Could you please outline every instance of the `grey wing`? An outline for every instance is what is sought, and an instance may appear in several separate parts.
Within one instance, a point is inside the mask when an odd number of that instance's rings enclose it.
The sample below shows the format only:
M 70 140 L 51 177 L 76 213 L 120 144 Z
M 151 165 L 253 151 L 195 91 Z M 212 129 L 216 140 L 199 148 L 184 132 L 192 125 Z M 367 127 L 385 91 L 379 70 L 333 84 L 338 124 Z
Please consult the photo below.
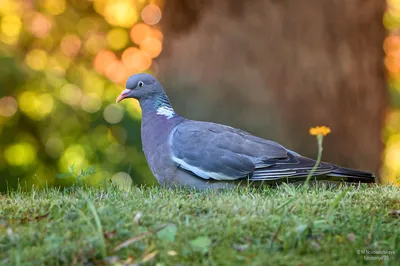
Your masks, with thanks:
M 250 175 L 249 180 L 253 181 L 272 180 L 283 180 L 287 178 L 292 179 L 300 178 L 304 178 L 308 176 L 311 172 L 315 164 L 315 160 L 310 159 L 299 155 L 290 151 L 287 158 L 283 159 L 275 159 L 268 161 L 272 164 L 268 167 L 263 167 L 255 169 L 251 176 Z M 321 162 L 318 166 L 313 174 L 313 176 L 325 175 L 335 171 L 339 167 L 329 163 Z
M 188 120 L 178 125 L 170 137 L 170 143 L 172 150 L 172 159 L 179 167 L 196 175 L 204 179 L 227 180 L 235 180 L 243 178 L 250 178 L 257 169 L 267 168 L 276 164 L 276 160 L 288 160 L 288 151 L 283 147 L 277 143 L 256 137 L 246 132 L 226 126 L 212 123 Z M 285 170 L 280 172 L 285 175 Z

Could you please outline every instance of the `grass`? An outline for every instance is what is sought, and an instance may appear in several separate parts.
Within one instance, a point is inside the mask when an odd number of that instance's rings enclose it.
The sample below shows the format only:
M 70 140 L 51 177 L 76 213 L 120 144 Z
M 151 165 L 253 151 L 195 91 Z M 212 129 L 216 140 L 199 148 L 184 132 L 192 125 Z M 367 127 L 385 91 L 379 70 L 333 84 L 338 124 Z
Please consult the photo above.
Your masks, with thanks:
M 141 188 L 133 187 L 129 191 L 112 188 L 101 190 L 94 188 L 78 187 L 62 190 L 54 189 L 34 190 L 29 192 L 15 191 L 0 195 L 0 264 L 5 265 L 207 265 L 321 265 L 398 265 L 400 258 L 400 188 L 392 186 L 346 186 L 332 187 L 322 184 L 318 184 L 308 189 L 291 185 L 283 185 L 277 188 L 266 188 L 259 190 L 244 188 L 231 191 L 218 191 L 195 192 L 190 190 L 161 189 L 157 187 Z

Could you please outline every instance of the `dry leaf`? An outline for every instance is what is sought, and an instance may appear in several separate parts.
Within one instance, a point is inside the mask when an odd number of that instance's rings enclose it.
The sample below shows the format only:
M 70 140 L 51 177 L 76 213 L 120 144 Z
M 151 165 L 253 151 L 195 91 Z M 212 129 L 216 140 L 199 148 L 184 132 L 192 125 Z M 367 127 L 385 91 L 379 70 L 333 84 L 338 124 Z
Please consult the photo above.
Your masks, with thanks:
M 112 231 L 105 231 L 103 234 L 106 239 L 110 239 L 114 238 L 114 237 L 116 234 L 117 230 L 115 229 Z
M 176 256 L 177 254 L 177 252 L 173 250 L 170 250 L 166 253 L 170 256 Z
M 244 251 L 249 248 L 249 244 L 233 244 L 233 248 L 236 250 L 241 252 Z
M 175 241 L 177 230 L 177 228 L 175 224 L 171 224 L 161 229 L 157 232 L 157 237 L 161 240 L 169 241 L 171 242 Z
M 40 221 L 48 217 L 49 213 L 50 212 L 46 213 L 46 214 L 33 217 L 25 217 L 20 219 L 21 224 L 23 224 L 27 222 L 36 221 Z
M 112 264 L 113 265 L 119 262 L 120 260 L 118 256 L 112 256 L 104 258 L 104 262 L 105 260 L 108 264 Z
M 158 251 L 156 250 L 150 253 L 145 256 L 144 257 L 142 261 L 143 263 L 148 261 L 154 258 L 158 253 Z
M 347 235 L 347 238 L 350 242 L 354 242 L 355 240 L 355 234 L 353 233 L 351 233 Z
M 143 214 L 142 212 L 138 212 L 135 216 L 133 221 L 138 225 L 139 225 L 139 222 Z
M 133 256 L 129 256 L 126 260 L 121 260 L 122 263 L 128 265 L 133 263 L 134 261 L 134 257 Z

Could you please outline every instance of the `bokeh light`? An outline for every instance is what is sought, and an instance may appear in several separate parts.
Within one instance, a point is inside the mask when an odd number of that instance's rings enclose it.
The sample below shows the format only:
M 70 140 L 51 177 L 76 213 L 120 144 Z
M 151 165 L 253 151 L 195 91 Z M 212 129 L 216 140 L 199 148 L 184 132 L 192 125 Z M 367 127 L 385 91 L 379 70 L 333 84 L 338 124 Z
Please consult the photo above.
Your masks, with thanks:
M 107 41 L 110 48 L 114 50 L 120 50 L 127 46 L 127 45 L 129 41 L 129 36 L 126 30 L 125 30 L 121 28 L 111 29 L 107 34 Z
M 111 144 L 106 150 L 106 156 L 108 161 L 112 163 L 120 163 L 125 157 L 125 151 L 124 147 L 118 144 L 114 143 L 115 144 Z
M 133 1 L 129 0 L 114 0 L 112 1 L 108 1 L 104 9 L 104 16 L 107 22 L 115 26 L 127 27 L 128 28 L 132 26 L 138 19 L 137 11 Z
M 122 120 L 123 116 L 123 112 L 122 108 L 118 105 L 114 104 L 111 104 L 104 109 L 104 113 L 103 114 L 104 118 L 108 123 L 113 124 L 119 123 Z
M 60 97 L 62 101 L 71 106 L 76 106 L 80 104 L 83 94 L 81 90 L 77 85 L 73 84 L 65 84 L 60 90 Z
M 388 183 L 396 183 L 400 184 L 400 113 L 399 109 L 400 105 L 394 99 L 400 98 L 400 31 L 400 1 L 396 0 L 387 0 L 388 8 L 383 20 L 384 24 L 389 31 L 389 34 L 385 40 L 383 46 L 386 55 L 384 62 L 389 74 L 389 90 L 391 94 L 391 98 L 394 104 L 388 112 L 387 121 L 384 131 L 384 140 L 386 143 L 386 149 L 383 157 L 384 159 L 384 163 L 382 171 L 383 180 Z
M 6 35 L 10 37 L 13 37 L 18 36 L 22 28 L 22 23 L 20 17 L 13 15 L 8 15 L 10 16 L 6 16 L 2 17 L 1 22 L 1 32 Z
M 48 139 L 45 145 L 45 147 L 47 154 L 54 158 L 58 158 L 62 153 L 64 150 L 64 144 L 62 139 L 57 137 L 52 137 Z
M 147 25 L 142 23 L 138 23 L 131 29 L 130 36 L 132 40 L 135 44 L 140 45 L 142 41 L 146 38 L 151 35 L 152 32 L 151 27 L 150 27 Z
M 1 26 L 0 36 L 0 40 L 4 43 L 9 45 L 13 45 L 17 43 L 19 38 L 19 35 L 21 31 L 22 27 L 22 22 L 20 18 L 18 16 L 14 15 L 6 15 L 1 18 L 0 26 Z
M 43 169 L 51 169 L 58 165 L 57 172 L 63 171 L 75 163 L 76 169 L 92 164 L 101 165 L 115 180 L 132 180 L 130 176 L 134 177 L 134 182 L 144 181 L 150 175 L 141 155 L 133 156 L 140 148 L 140 137 L 131 135 L 133 131 L 139 132 L 141 111 L 138 101 L 125 101 L 118 105 L 114 104 L 115 99 L 122 90 L 129 75 L 144 71 L 157 75 L 158 67 L 155 59 L 163 52 L 163 34 L 158 24 L 162 17 L 163 1 L 134 0 L 90 0 L 78 5 L 76 1 L 56 0 L 26 1 L 0 0 L 0 44 L 3 57 L 10 57 L 17 67 L 9 71 L 17 77 L 1 84 L 0 95 L 0 126 L 1 138 L 0 163 L 0 176 L 9 175 L 11 179 L 31 177 L 33 173 L 42 174 L 41 178 L 55 181 L 55 177 L 50 170 L 46 173 Z M 394 99 L 400 97 L 400 1 L 388 0 L 388 8 L 383 20 L 384 24 L 390 32 L 383 46 L 386 56 L 384 61 L 389 73 L 389 86 Z M 399 155 L 400 149 L 400 104 L 389 110 L 384 140 L 388 146 L 384 156 L 384 175 L 393 183 L 400 175 Z M 8 166 L 32 166 L 29 171 L 15 175 L 8 173 Z M 30 132 L 32 139 L 20 140 L 18 132 Z M 129 168 L 132 164 L 132 172 L 125 173 Z M 11 68 L 11 64 L 7 64 L 5 69 Z
M 69 146 L 64 152 L 60 160 L 60 167 L 65 170 L 69 168 L 70 166 L 74 165 L 77 169 L 81 169 L 86 166 L 88 165 L 88 161 L 86 159 L 86 154 L 84 149 L 81 145 L 77 144 L 72 144 L 74 145 Z
M 7 147 L 4 152 L 5 158 L 10 165 L 17 166 L 25 166 L 34 163 L 36 159 L 37 153 L 35 148 L 29 143 L 25 142 L 21 142 L 21 143 L 14 144 Z
M 52 112 L 54 105 L 54 100 L 52 95 L 48 93 L 37 93 L 30 91 L 25 91 L 19 95 L 18 103 L 22 111 L 32 119 L 35 120 L 41 120 L 45 118 Z
M 65 11 L 66 7 L 66 0 L 43 0 L 43 6 L 46 12 L 52 15 L 59 15 L 63 13 Z
M 93 93 L 86 94 L 88 95 L 83 96 L 81 103 L 81 108 L 85 111 L 89 113 L 94 113 L 100 110 L 102 102 L 100 97 L 97 94 Z
M 116 56 L 113 52 L 107 50 L 103 50 L 99 52 L 94 59 L 94 68 L 100 73 L 105 74 L 106 71 L 109 66 L 116 61 L 117 61 L 117 57 Z
M 161 41 L 163 40 L 163 35 L 161 31 L 162 30 L 157 29 L 159 28 L 154 28 L 153 26 L 150 36 L 156 38 Z
M 112 183 L 119 188 L 123 190 L 130 190 L 132 182 L 132 179 L 128 173 L 122 172 L 120 172 L 116 174 L 111 178 Z
M 151 67 L 152 61 L 149 55 L 149 54 L 134 47 L 129 47 L 131 48 L 126 49 L 123 54 L 122 56 L 122 60 L 124 64 L 129 71 L 131 73 L 135 73 L 143 71 Z
M 31 31 L 32 35 L 38 38 L 44 38 L 49 35 L 50 32 L 52 28 L 52 24 L 51 20 L 42 14 L 40 13 L 35 13 L 30 23 L 29 27 L 30 33 Z
M 48 60 L 47 53 L 43 50 L 39 49 L 35 49 L 28 52 L 25 58 L 25 61 L 28 66 L 34 70 L 41 71 L 45 69 L 47 64 L 47 58 Z
M 126 68 L 123 63 L 119 61 L 115 61 L 107 67 L 105 75 L 111 80 L 116 83 L 120 83 L 126 80 L 127 76 L 128 76 L 128 72 Z
M 158 23 L 161 19 L 162 15 L 160 8 L 157 5 L 153 4 L 149 4 L 143 8 L 142 13 L 141 11 L 142 20 L 149 25 L 154 25 Z
M 137 72 L 146 71 L 154 74 L 153 59 L 159 55 L 162 47 L 162 34 L 158 26 L 150 26 L 158 23 L 162 15 L 162 0 L 94 0 L 86 1 L 49 0 L 33 1 L 11 0 L 0 0 L 0 62 L 2 69 L 0 84 L 0 177 L 7 176 L 0 180 L 0 191 L 6 189 L 3 180 L 16 187 L 18 179 L 33 183 L 38 179 L 55 185 L 59 181 L 54 174 L 67 171 L 72 164 L 77 171 L 86 166 L 93 165 L 100 167 L 102 173 L 86 181 L 90 184 L 97 184 L 98 178 L 108 179 L 132 165 L 130 174 L 134 175 L 138 184 L 151 177 L 140 153 L 140 137 L 128 135 L 125 124 L 129 125 L 130 130 L 140 132 L 141 109 L 136 100 L 115 105 L 115 100 L 124 87 L 127 78 Z M 19 169 L 14 171 L 8 170 L 14 167 Z M 36 180 L 31 178 L 37 174 Z
M 158 57 L 161 52 L 162 48 L 162 44 L 161 41 L 156 38 L 152 37 L 148 37 L 142 41 L 140 45 L 140 49 L 145 52 L 152 58 L 154 58 Z
M 14 115 L 17 111 L 18 107 L 17 102 L 13 97 L 7 96 L 6 97 L 0 98 L 0 116 L 6 117 L 10 117 Z
M 90 54 L 95 55 L 101 51 L 106 48 L 107 44 L 107 40 L 105 34 L 95 33 L 91 33 L 87 35 L 89 36 L 85 42 L 84 46 L 85 48 Z
M 16 14 L 19 15 L 22 13 L 23 9 L 23 7 L 21 1 L 9 0 L 3 0 L 1 1 L 0 10 L 0 15 Z
M 76 35 L 68 34 L 63 37 L 60 44 L 60 48 L 63 53 L 68 56 L 72 57 L 77 55 L 81 47 L 82 42 L 81 42 L 80 38 Z

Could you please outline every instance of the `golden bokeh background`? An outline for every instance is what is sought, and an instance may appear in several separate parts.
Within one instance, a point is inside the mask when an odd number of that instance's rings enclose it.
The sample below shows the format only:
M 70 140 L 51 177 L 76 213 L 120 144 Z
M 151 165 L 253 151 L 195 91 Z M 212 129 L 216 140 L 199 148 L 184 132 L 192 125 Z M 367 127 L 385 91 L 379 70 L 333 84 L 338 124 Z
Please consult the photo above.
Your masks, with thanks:
M 0 132 L 1 136 L 0 163 L 1 189 L 22 182 L 28 187 L 33 184 L 66 185 L 74 182 L 74 177 L 66 178 L 56 178 L 57 174 L 72 171 L 79 175 L 81 169 L 85 169 L 91 165 L 96 165 L 96 174 L 86 181 L 91 184 L 102 184 L 104 180 L 130 176 L 138 183 L 153 183 L 140 148 L 140 108 L 136 101 L 131 101 L 128 108 L 115 104 L 115 100 L 123 88 L 126 80 L 132 74 L 145 71 L 157 75 L 157 64 L 154 60 L 161 53 L 163 35 L 158 25 L 162 15 L 163 1 L 131 0 L 109 0 L 77 1 L 55 0 L 32 1 L 0 0 L 0 45 L 2 69 L 8 69 L 10 64 L 18 70 L 11 74 L 12 79 L 1 83 L 0 102 Z
M 385 127 L 382 134 L 383 140 L 386 145 L 386 149 L 384 153 L 384 162 L 382 172 L 384 182 L 400 184 L 400 105 L 398 104 L 400 97 L 400 0 L 387 0 L 387 10 L 384 15 L 383 22 L 388 31 L 388 35 L 384 42 L 383 47 L 386 55 L 384 60 L 386 68 L 388 72 L 388 87 L 390 94 L 391 107 L 388 113 Z
M 163 12 L 164 0 L 26 0 L 0 0 L 0 177 L 0 190 L 15 186 L 21 181 L 28 187 L 34 184 L 67 185 L 75 181 L 72 176 L 56 178 L 57 174 L 72 171 L 79 175 L 79 170 L 96 164 L 96 173 L 85 181 L 91 184 L 103 184 L 104 180 L 132 178 L 134 183 L 154 183 L 142 153 L 140 142 L 140 108 L 135 100 L 116 105 L 115 100 L 121 91 L 128 76 L 142 71 L 158 75 L 157 58 L 163 50 L 163 34 L 159 25 Z M 389 88 L 394 102 L 400 96 L 400 0 L 389 0 L 383 22 L 389 33 L 383 45 L 386 55 L 384 61 L 389 74 Z M 383 176 L 387 182 L 397 182 L 400 175 L 400 108 L 394 103 L 387 117 L 386 126 L 383 130 L 383 137 L 387 146 L 384 156 Z

